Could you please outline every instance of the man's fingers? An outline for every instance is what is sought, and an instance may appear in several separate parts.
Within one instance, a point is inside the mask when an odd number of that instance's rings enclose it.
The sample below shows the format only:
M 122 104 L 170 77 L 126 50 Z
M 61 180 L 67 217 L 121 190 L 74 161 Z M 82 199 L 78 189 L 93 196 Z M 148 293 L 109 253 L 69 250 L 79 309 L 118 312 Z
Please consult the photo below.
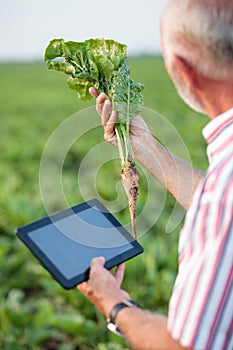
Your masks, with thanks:
M 112 129 L 115 124 L 117 119 L 117 112 L 114 110 L 113 110 L 109 118 L 108 122 L 109 126 L 111 126 Z
M 103 268 L 105 263 L 105 258 L 103 257 L 99 257 L 92 259 L 92 260 L 90 264 L 90 278 L 92 274 L 96 272 L 99 268 Z M 76 287 L 84 294 L 90 297 L 93 293 L 92 287 L 90 283 L 90 279 L 89 277 L 89 281 L 81 283 Z
M 104 267 L 105 262 L 105 258 L 103 257 L 96 257 L 98 258 L 93 258 L 90 265 L 91 269 L 91 270 L 96 269 L 98 269 L 100 267 Z
M 101 119 L 103 127 L 104 126 L 106 126 L 106 124 L 107 124 L 109 120 L 109 116 L 111 107 L 111 102 L 108 100 L 106 100 L 103 105 L 102 110 Z
M 104 125 L 105 132 L 104 137 L 106 141 L 111 141 L 115 134 L 114 128 L 117 118 L 117 113 L 114 109 L 109 117 L 108 122 L 107 120 L 106 124 L 102 124 Z
M 91 296 L 93 292 L 91 287 L 90 286 L 88 282 L 82 282 L 84 283 L 79 283 L 81 284 L 77 285 L 77 289 L 85 295 L 87 296 Z
M 89 89 L 89 92 L 92 96 L 93 97 L 96 99 L 99 95 L 99 94 L 96 88 L 92 87 Z
M 82 293 L 85 289 L 86 291 L 87 286 L 87 282 L 84 282 L 78 285 L 77 286 L 77 287 Z
M 125 269 L 125 264 L 123 263 L 119 265 L 118 264 L 115 276 L 115 278 L 119 286 L 121 286 L 121 285 L 123 281 Z
M 93 98 L 94 97 L 96 100 L 96 109 L 99 115 L 103 114 L 102 113 L 102 111 L 103 105 L 106 99 L 106 94 L 104 93 L 99 94 L 98 90 L 96 88 L 92 87 L 90 89 L 89 87 L 89 92 Z
M 102 125 L 107 128 L 106 132 L 112 131 L 112 129 L 113 129 L 117 119 L 117 112 L 114 110 L 111 111 L 111 102 L 108 100 L 106 100 L 103 106 L 102 111 L 101 119 L 102 121 Z M 110 115 L 110 111 L 111 113 Z
M 104 103 L 107 97 L 105 93 L 102 93 L 97 97 L 96 102 L 96 109 L 98 113 L 101 117 L 102 114 L 102 110 L 104 105 Z

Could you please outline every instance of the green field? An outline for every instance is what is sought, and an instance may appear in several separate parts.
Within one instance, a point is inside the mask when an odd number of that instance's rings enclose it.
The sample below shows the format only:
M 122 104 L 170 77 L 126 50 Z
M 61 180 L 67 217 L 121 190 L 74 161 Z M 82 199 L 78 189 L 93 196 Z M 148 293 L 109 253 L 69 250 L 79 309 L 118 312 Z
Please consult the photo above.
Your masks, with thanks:
M 1 184 L 0 199 L 0 349 L 8 350 L 47 349 L 69 350 L 80 349 L 114 350 L 127 349 L 127 343 L 107 331 L 105 319 L 77 290 L 65 291 L 60 287 L 15 236 L 15 229 L 46 214 L 41 197 L 39 182 L 40 161 L 46 144 L 55 129 L 72 115 L 94 105 L 94 100 L 87 103 L 79 101 L 74 91 L 68 89 L 65 82 L 66 78 L 63 74 L 46 70 L 45 64 L 39 63 L 31 64 L 0 64 L 1 83 L 0 104 L 0 145 L 1 153 L 0 180 Z M 147 232 L 139 239 L 145 251 L 141 256 L 128 262 L 123 286 L 131 293 L 132 298 L 148 309 L 165 313 L 177 270 L 177 242 L 180 224 L 169 234 L 165 233 L 166 225 L 175 204 L 172 198 L 166 194 L 162 213 Z M 162 59 L 154 57 L 130 58 L 133 79 L 145 84 L 144 98 L 146 107 L 166 116 L 169 126 L 173 126 L 186 146 L 195 167 L 206 169 L 205 143 L 200 132 L 209 119 L 193 112 L 179 99 L 173 86 L 165 72 Z M 73 205 L 87 199 L 77 185 L 77 176 L 86 154 L 103 142 L 103 129 L 99 126 L 83 133 L 78 141 L 73 143 L 64 158 L 62 181 L 68 205 Z M 123 191 L 115 185 L 119 182 L 119 164 L 115 158 L 114 147 L 110 145 L 104 145 L 113 159 L 108 162 L 105 153 L 99 155 L 103 165 L 96 170 L 94 162 L 91 170 L 96 171 L 95 182 L 89 182 L 88 189 L 95 185 L 99 199 L 110 203 L 115 200 L 119 203 L 126 200 Z M 149 196 L 153 198 L 155 212 L 160 203 L 156 193 L 148 193 L 147 174 L 142 168 L 142 184 L 139 197 L 138 213 L 143 224 L 153 220 L 153 207 L 148 210 L 143 210 Z M 86 116 L 98 120 L 93 107 L 90 111 L 79 112 L 81 122 L 77 124 L 77 129 L 66 132 L 63 138 L 68 139 L 75 134 L 79 135 Z M 49 192 L 49 207 L 54 211 L 64 208 L 56 191 L 52 185 Z M 161 131 L 164 139 L 171 143 L 172 150 L 176 154 L 176 142 L 169 130 L 158 124 L 158 135 Z M 129 222 L 128 209 L 124 207 L 115 215 L 124 224 Z M 51 164 L 56 163 L 62 142 L 51 156 Z M 51 184 L 54 175 L 52 171 L 46 172 Z M 150 116 L 150 121 L 155 131 L 157 127 Z

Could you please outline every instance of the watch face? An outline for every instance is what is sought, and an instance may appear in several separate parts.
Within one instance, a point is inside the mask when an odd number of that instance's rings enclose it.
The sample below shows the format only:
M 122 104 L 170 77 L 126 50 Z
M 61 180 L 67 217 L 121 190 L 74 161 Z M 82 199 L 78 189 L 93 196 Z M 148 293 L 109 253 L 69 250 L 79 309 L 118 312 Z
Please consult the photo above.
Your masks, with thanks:
M 113 333 L 119 336 L 124 337 L 124 335 L 118 330 L 116 325 L 110 322 L 108 318 L 107 323 L 108 321 L 107 326 L 107 328 Z

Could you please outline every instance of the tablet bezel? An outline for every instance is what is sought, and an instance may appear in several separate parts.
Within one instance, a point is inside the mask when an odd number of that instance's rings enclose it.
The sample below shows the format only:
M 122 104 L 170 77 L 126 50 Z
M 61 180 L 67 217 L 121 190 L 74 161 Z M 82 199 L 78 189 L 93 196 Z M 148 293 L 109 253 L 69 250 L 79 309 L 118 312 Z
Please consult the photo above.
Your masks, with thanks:
M 75 287 L 82 282 L 87 280 L 89 275 L 89 267 L 87 270 L 71 279 L 66 279 L 64 275 L 60 272 L 54 264 L 33 241 L 28 234 L 33 231 L 40 228 L 54 223 L 57 221 L 85 210 L 96 206 L 101 212 L 128 241 L 132 246 L 132 248 L 123 253 L 121 253 L 113 258 L 106 260 L 105 268 L 110 269 L 119 264 L 134 257 L 143 252 L 143 248 L 138 242 L 134 240 L 132 236 L 119 222 L 97 199 L 92 199 L 88 201 L 43 218 L 27 225 L 21 227 L 16 230 L 16 234 L 21 240 L 30 250 L 33 254 L 60 284 L 64 289 L 70 289 Z

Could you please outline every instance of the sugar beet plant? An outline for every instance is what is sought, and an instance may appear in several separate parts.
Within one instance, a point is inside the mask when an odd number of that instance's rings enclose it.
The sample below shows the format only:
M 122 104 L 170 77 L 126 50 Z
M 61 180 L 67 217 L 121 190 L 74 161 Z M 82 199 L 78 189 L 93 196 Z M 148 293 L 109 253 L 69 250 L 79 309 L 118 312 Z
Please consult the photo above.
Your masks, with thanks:
M 130 76 L 130 68 L 127 61 L 127 46 L 113 40 L 97 39 L 90 39 L 83 42 L 66 42 L 62 39 L 53 39 L 46 49 L 44 58 L 47 63 L 48 68 L 63 72 L 69 75 L 68 84 L 70 88 L 76 90 L 80 99 L 84 100 L 88 100 L 92 97 L 89 92 L 89 87 L 94 87 L 100 92 L 104 92 L 109 100 L 111 101 L 112 107 L 118 114 L 115 126 L 115 130 L 118 141 L 121 169 L 121 181 L 128 197 L 129 207 L 132 225 L 132 231 L 135 239 L 137 238 L 135 222 L 136 220 L 136 206 L 139 184 L 139 174 L 136 168 L 129 136 L 130 123 L 133 117 L 143 111 L 143 97 L 142 95 L 143 85 L 132 80 Z

